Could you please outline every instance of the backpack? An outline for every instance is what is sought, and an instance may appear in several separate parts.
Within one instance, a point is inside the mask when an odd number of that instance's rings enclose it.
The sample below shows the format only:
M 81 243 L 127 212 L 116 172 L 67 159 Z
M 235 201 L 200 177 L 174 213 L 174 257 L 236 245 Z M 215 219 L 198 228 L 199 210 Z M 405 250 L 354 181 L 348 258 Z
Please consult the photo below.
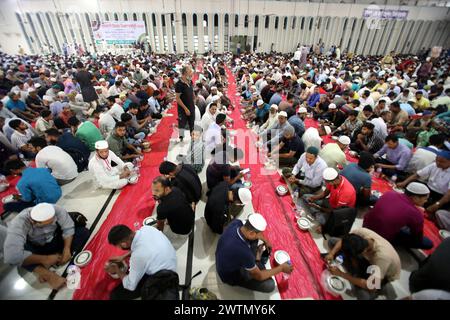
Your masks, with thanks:
M 354 222 L 357 214 L 356 208 L 345 207 L 341 207 L 333 210 L 329 218 L 323 227 L 322 232 L 334 237 L 340 237 L 345 235 L 349 233 Z
M 179 300 L 179 279 L 178 274 L 172 271 L 168 270 L 161 270 L 156 273 L 150 276 L 146 279 L 144 284 L 141 290 L 142 300 Z

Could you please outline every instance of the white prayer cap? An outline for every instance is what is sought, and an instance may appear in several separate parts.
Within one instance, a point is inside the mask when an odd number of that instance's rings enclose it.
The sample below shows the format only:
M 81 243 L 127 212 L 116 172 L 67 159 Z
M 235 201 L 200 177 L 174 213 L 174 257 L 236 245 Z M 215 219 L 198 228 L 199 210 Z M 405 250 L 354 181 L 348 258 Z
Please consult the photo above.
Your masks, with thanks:
M 216 86 L 212 86 L 211 89 L 212 90 L 217 90 L 217 87 Z
M 257 86 L 253 85 L 249 88 L 254 89 L 256 90 L 256 87 Z
M 307 113 L 307 109 L 304 107 L 300 107 L 297 112 L 298 113 L 300 114 Z
M 278 110 L 278 105 L 274 104 L 273 104 L 269 107 L 272 109 Z
M 34 86 L 36 89 L 41 87 L 41 84 L 37 83 L 35 84 L 34 85 Z
M 328 136 L 332 131 L 330 127 L 328 126 L 324 126 L 325 131 Z
M 50 79 L 51 82 L 56 82 L 56 78 L 53 77 L 51 78 Z
M 286 112 L 284 111 L 282 111 L 278 113 L 279 118 L 280 116 L 285 117 L 287 118 L 288 116 Z
M 256 97 L 260 95 L 256 92 L 255 92 L 251 95 L 254 97 Z
M 406 190 L 410 192 L 415 195 L 426 195 L 430 193 L 430 191 L 428 187 L 425 184 L 417 182 L 412 182 L 407 185 Z
M 257 106 L 260 106 L 264 104 L 264 101 L 261 99 L 260 98 L 257 102 Z
M 100 86 L 94 86 L 94 88 L 97 92 L 97 90 L 102 90 L 102 87 Z
M 100 150 L 104 149 L 108 149 L 109 146 L 107 141 L 105 140 L 100 140 L 95 143 L 95 149 Z
M 267 227 L 267 223 L 265 219 L 261 214 L 257 213 L 252 213 L 254 214 L 249 215 L 248 220 L 253 227 L 254 228 L 257 230 L 261 232 L 265 231 L 266 227 Z
M 340 136 L 338 140 L 341 144 L 345 145 L 349 145 L 351 142 L 350 138 L 347 136 L 343 135 L 341 136 Z
M 48 203 L 39 203 L 31 209 L 30 215 L 31 219 L 37 222 L 42 222 L 47 221 L 55 216 L 55 211 L 54 206 Z
M 34 92 L 37 90 L 35 88 L 31 87 L 29 88 L 28 88 L 27 92 L 28 90 L 28 93 Z
M 247 205 L 251 203 L 252 199 L 252 195 L 249 189 L 245 188 L 241 188 L 239 189 L 238 190 L 238 196 L 240 201 L 245 205 Z
M 336 109 L 337 108 L 336 104 L 332 103 L 327 107 L 330 109 Z
M 46 95 L 44 95 L 42 99 L 48 101 L 48 102 L 52 102 L 53 100 L 54 99 L 50 96 Z
M 395 85 L 397 85 L 397 80 L 392 80 L 390 83 L 390 84 Z
M 417 87 L 418 86 L 417 82 L 413 82 L 409 85 L 412 87 Z
M 323 179 L 327 181 L 331 181 L 335 180 L 338 176 L 338 172 L 333 168 L 326 168 L 323 172 Z
M 101 82 L 105 82 L 106 80 L 103 78 L 101 78 L 97 81 Z

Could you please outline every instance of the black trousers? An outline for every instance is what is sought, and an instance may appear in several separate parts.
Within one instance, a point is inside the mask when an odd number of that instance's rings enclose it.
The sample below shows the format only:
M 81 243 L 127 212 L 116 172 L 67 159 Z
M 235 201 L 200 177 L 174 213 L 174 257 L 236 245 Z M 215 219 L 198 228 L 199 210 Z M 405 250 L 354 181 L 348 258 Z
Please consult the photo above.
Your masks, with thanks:
M 149 277 L 149 275 L 145 274 L 139 282 L 135 290 L 131 291 L 127 289 L 124 288 L 122 282 L 114 289 L 113 290 L 110 295 L 110 300 L 133 300 L 141 297 L 142 295 L 142 289 L 145 283 L 145 282 Z
M 195 117 L 195 111 L 192 111 L 190 116 L 186 115 L 183 110 L 179 111 L 178 123 L 179 129 L 179 133 L 180 139 L 184 138 L 184 130 L 181 129 L 186 129 L 187 125 L 189 127 L 189 131 L 192 133 L 194 129 Z
M 399 169 L 389 169 L 383 168 L 382 170 L 383 174 L 390 177 L 394 175 L 397 175 L 398 179 L 398 181 L 401 181 L 405 179 L 408 175 L 406 172 L 398 170 Z M 376 163 L 391 165 L 394 165 L 391 162 L 383 158 L 378 158 L 374 161 L 376 161 Z

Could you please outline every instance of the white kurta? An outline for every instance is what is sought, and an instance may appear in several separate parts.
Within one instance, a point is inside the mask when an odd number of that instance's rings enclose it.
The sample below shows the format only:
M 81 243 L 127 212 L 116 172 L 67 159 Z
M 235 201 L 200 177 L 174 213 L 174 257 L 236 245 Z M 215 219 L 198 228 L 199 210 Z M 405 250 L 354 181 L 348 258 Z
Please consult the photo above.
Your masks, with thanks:
M 130 164 L 125 164 L 114 152 L 110 151 L 107 159 L 102 159 L 96 154 L 90 159 L 88 167 L 90 173 L 94 176 L 97 187 L 108 189 L 120 189 L 128 184 L 128 179 L 120 179 L 120 173 L 124 167 Z M 118 165 L 111 168 L 111 161 L 113 161 Z

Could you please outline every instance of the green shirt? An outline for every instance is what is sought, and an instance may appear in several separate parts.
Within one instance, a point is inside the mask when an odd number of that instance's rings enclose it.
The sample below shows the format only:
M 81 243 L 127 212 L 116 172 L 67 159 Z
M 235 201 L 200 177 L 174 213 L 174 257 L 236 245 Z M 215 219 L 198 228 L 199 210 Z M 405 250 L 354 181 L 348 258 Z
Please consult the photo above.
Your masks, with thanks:
M 117 136 L 114 132 L 108 136 L 107 140 L 109 147 L 110 151 L 114 152 L 118 157 L 121 157 L 123 152 L 124 152 L 126 146 L 126 142 L 125 137 L 121 137 Z
M 414 146 L 411 142 L 406 139 L 402 138 L 399 138 L 399 143 L 406 145 L 409 149 L 413 149 L 414 147 Z
M 75 136 L 84 142 L 88 147 L 90 151 L 94 151 L 95 149 L 95 143 L 98 141 L 103 140 L 103 136 L 102 135 L 96 126 L 90 121 L 84 121 L 79 127 L 76 132 Z

